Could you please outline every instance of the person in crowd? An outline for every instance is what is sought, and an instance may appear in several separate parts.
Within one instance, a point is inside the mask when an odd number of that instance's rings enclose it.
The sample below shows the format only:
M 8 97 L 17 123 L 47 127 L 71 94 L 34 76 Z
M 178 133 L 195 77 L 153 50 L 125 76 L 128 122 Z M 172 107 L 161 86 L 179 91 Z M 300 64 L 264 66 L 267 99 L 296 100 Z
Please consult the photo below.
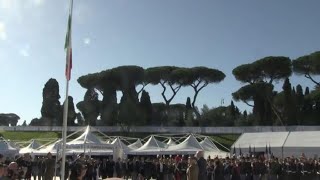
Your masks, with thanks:
M 121 178 L 122 176 L 122 168 L 123 170 L 122 165 L 121 158 L 119 157 L 116 162 L 115 165 L 115 169 L 116 177 Z
M 224 168 L 222 164 L 218 158 L 216 158 L 214 162 L 214 173 L 213 180 L 224 180 L 224 176 L 223 172 Z
M 44 178 L 46 168 L 45 163 L 45 157 L 40 157 L 38 163 L 39 172 L 38 175 L 38 180 L 43 180 Z
M 157 172 L 158 176 L 157 179 L 162 180 L 164 180 L 164 173 L 166 166 L 166 165 L 163 160 L 163 158 L 159 158 L 159 162 L 157 164 Z
M 198 151 L 196 154 L 196 158 L 198 159 L 197 162 L 199 169 L 199 174 L 198 172 L 199 177 L 198 178 L 199 180 L 206 179 L 207 177 L 206 169 L 207 165 L 207 163 L 205 159 L 204 158 L 204 152 L 202 151 Z
M 107 178 L 107 159 L 105 158 L 103 158 L 99 167 L 99 174 L 102 178 L 103 179 Z
M 92 157 L 91 159 L 87 154 L 85 157 L 85 164 L 87 169 L 86 172 L 85 176 L 85 180 L 92 180 L 96 178 L 95 169 L 96 168 L 95 161 Z
M 115 167 L 115 163 L 112 158 L 111 156 L 107 161 L 106 163 L 107 165 L 107 177 L 111 178 L 112 177 L 114 176 Z
M 5 179 L 5 178 L 7 175 L 7 165 L 2 162 L 0 164 L 0 180 Z
M 31 173 L 33 177 L 34 180 L 36 180 L 36 178 L 39 174 L 39 166 L 38 165 L 40 157 L 39 159 L 39 157 L 35 157 L 33 161 L 31 163 Z
M 11 180 L 22 179 L 23 177 L 23 172 L 21 168 L 19 168 L 19 166 L 17 162 L 12 162 L 8 165 L 7 169 L 6 176 L 5 176 L 1 179 L 6 180 Z
M 230 180 L 231 178 L 232 167 L 231 164 L 229 157 L 227 157 L 223 164 L 223 172 L 225 180 Z
M 25 172 L 24 177 L 25 180 L 31 180 L 32 170 L 32 158 L 30 154 L 28 153 L 27 153 L 23 155 L 23 163 L 24 161 L 23 165 L 24 171 Z
M 44 160 L 45 168 L 44 179 L 47 180 L 52 180 L 54 175 L 55 167 L 55 159 L 52 158 L 52 154 L 49 152 L 47 155 L 46 159 Z
M 214 162 L 209 159 L 207 161 L 207 180 L 212 180 L 214 176 Z
M 86 174 L 87 168 L 86 164 L 82 162 L 78 161 L 77 161 L 73 163 L 71 167 L 71 171 L 70 178 L 68 179 L 73 180 L 83 180 Z
M 231 180 L 239 180 L 241 179 L 240 174 L 240 169 L 238 161 L 235 159 L 233 159 L 232 162 L 232 167 L 231 176 Z
M 123 158 L 121 162 L 122 171 L 123 179 L 128 179 L 129 178 L 128 175 L 129 177 L 128 163 L 128 159 L 124 158 Z
M 199 167 L 197 163 L 197 158 L 195 157 L 189 157 L 187 173 L 187 180 L 202 180 L 200 179 L 199 178 Z

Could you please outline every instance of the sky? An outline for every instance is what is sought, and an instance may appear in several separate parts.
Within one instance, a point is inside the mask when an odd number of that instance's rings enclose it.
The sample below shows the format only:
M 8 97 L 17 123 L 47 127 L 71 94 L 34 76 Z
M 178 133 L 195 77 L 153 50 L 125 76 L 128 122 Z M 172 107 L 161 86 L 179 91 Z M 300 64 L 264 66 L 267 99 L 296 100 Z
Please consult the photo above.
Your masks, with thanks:
M 299 0 L 270 0 L 266 1 L 246 0 L 237 1 L 215 0 L 105 0 L 74 0 L 73 20 L 72 27 L 73 64 L 69 94 L 74 97 L 75 102 L 82 101 L 85 91 L 77 82 L 77 78 L 84 75 L 123 65 L 136 65 L 146 68 L 156 66 L 179 66 L 184 67 L 205 66 L 223 71 L 226 75 L 225 80 L 218 84 L 213 84 L 203 89 L 198 98 L 196 105 L 201 108 L 205 104 L 211 107 L 216 107 L 221 105 L 222 98 L 227 106 L 232 99 L 231 94 L 243 85 L 234 78 L 231 71 L 239 65 L 252 62 L 267 56 L 286 56 L 292 59 L 320 50 L 320 0 L 303 1 Z M 69 4 L 69 0 L 0 0 L 0 113 L 17 113 L 21 118 L 19 125 L 25 120 L 29 123 L 32 119 L 41 117 L 40 111 L 42 104 L 42 91 L 45 83 L 51 78 L 55 78 L 59 82 L 61 98 L 60 102 L 64 101 L 66 82 L 64 74 L 65 66 L 65 57 L 64 44 L 67 27 L 67 23 Z M 149 86 L 145 88 L 150 94 L 152 102 L 163 102 L 160 86 Z M 181 89 L 173 103 L 185 103 L 188 96 L 194 96 L 191 88 L 186 87 Z M 292 85 L 314 86 L 308 79 L 295 76 L 290 77 Z M 236 103 L 242 111 L 249 108 L 240 101 Z M 277 89 L 281 88 L 283 82 L 279 82 Z

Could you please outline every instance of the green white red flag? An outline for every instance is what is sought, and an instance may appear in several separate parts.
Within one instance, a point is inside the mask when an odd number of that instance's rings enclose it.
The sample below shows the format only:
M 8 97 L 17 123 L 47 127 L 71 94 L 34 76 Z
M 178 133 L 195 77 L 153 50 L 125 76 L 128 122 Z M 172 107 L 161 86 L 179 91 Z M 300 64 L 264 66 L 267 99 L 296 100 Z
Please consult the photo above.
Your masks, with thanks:
M 72 60 L 72 36 L 71 38 L 72 32 L 72 7 L 73 3 L 71 3 L 71 6 L 69 14 L 68 23 L 66 38 L 65 42 L 66 58 L 66 67 L 65 71 L 66 79 L 69 81 L 71 78 Z

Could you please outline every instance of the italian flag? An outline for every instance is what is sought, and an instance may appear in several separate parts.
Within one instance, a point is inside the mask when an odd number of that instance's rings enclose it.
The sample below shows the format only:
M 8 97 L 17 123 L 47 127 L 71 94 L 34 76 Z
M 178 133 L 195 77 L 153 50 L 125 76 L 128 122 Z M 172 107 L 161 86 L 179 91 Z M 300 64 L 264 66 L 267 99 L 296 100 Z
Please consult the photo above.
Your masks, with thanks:
M 66 67 L 65 71 L 66 79 L 69 81 L 71 77 L 72 61 L 72 45 L 71 40 L 72 40 L 71 36 L 72 26 L 71 27 L 72 19 L 72 4 L 71 2 L 70 15 L 69 13 L 68 24 L 66 38 L 65 42 L 66 58 Z

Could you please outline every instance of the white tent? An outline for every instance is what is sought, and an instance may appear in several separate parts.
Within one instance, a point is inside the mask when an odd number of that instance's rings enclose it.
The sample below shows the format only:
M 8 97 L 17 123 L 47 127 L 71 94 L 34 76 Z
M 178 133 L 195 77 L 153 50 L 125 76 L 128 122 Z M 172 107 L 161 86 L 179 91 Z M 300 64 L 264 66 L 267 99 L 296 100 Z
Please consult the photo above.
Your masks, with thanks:
M 67 143 L 67 145 L 71 145 L 86 144 L 102 144 L 102 141 L 95 135 L 90 131 L 90 126 L 87 126 L 87 127 L 83 134 L 80 135 L 80 136 L 73 140 Z
M 7 157 L 13 157 L 19 153 L 19 150 L 18 149 L 11 146 L 9 142 L 2 137 L 0 137 L 0 154 L 1 154 Z
M 201 141 L 200 144 L 203 148 L 205 152 L 206 151 L 220 151 L 214 143 L 207 137 L 205 137 L 204 140 Z
M 78 137 L 77 138 L 66 143 L 67 150 L 71 152 L 76 154 L 79 153 L 87 153 L 91 155 L 99 155 L 103 154 L 106 155 L 110 155 L 113 153 L 113 149 L 114 145 L 105 143 L 102 142 L 99 137 L 98 137 L 90 131 L 90 126 L 87 126 L 86 130 Z
M 184 141 L 176 145 L 171 146 L 170 145 L 166 151 L 170 154 L 194 154 L 198 151 L 203 151 L 203 147 L 199 144 L 198 140 L 193 136 L 195 135 L 189 135 Z
M 212 141 L 209 137 L 205 137 L 204 140 L 201 141 L 200 144 L 203 148 L 204 152 L 204 156 L 207 158 L 209 155 L 212 158 L 217 156 L 221 158 L 224 158 L 230 154 L 227 152 L 221 151 Z
M 289 136 L 285 142 L 283 147 L 284 157 L 292 156 L 298 157 L 302 155 L 303 152 L 307 157 L 312 158 L 315 156 L 319 157 L 320 153 L 320 131 L 305 131 L 301 132 L 296 131 L 298 132 L 290 132 Z
M 131 152 L 131 149 L 124 143 L 122 141 L 118 136 L 116 139 L 115 138 L 111 144 L 118 147 L 120 150 L 121 148 L 126 155 L 130 150 Z
M 160 141 L 159 141 L 152 135 L 144 145 L 137 149 L 131 151 L 129 154 L 140 155 L 155 155 L 164 153 L 164 150 L 167 149 L 168 145 Z
M 168 142 L 165 144 L 169 144 L 167 145 L 171 146 L 178 144 L 171 138 L 169 138 Z
M 40 143 L 39 144 L 36 140 L 32 139 L 29 145 L 25 147 L 20 149 L 19 152 L 19 154 L 32 153 L 34 152 L 32 151 L 37 151 L 35 150 L 41 146 Z
M 62 140 L 60 139 L 48 145 L 42 147 L 38 150 L 34 150 L 33 153 L 33 154 L 38 155 L 45 155 L 50 152 L 50 153 L 54 155 L 56 154 L 58 149 L 61 149 L 62 145 Z
M 130 148 L 133 149 L 137 149 L 141 147 L 143 145 L 140 139 L 136 139 L 138 140 L 133 143 L 127 146 Z
M 84 153 L 91 155 L 112 155 L 113 153 L 113 145 L 111 144 L 104 143 L 94 134 L 90 131 L 90 126 L 87 126 L 84 132 L 78 137 L 66 143 L 66 154 L 69 155 L 75 154 Z M 62 144 L 61 140 L 59 140 L 39 150 L 34 152 L 34 154 L 44 155 L 48 153 L 49 152 L 53 154 L 56 154 L 58 149 L 58 152 L 61 151 Z M 70 134 L 69 137 L 71 136 Z
M 268 147 L 267 148 L 271 147 L 271 151 L 275 156 L 282 157 L 282 148 L 285 141 L 289 134 L 289 132 L 264 132 L 260 133 L 246 133 L 242 134 L 236 142 L 231 146 L 230 153 L 233 153 L 234 149 L 236 150 L 236 155 L 239 155 L 240 151 L 239 147 L 241 150 L 242 154 L 249 154 L 249 149 L 251 148 L 252 153 L 254 148 L 256 153 L 261 152 L 263 152 L 262 153 L 266 151 L 266 146 Z

